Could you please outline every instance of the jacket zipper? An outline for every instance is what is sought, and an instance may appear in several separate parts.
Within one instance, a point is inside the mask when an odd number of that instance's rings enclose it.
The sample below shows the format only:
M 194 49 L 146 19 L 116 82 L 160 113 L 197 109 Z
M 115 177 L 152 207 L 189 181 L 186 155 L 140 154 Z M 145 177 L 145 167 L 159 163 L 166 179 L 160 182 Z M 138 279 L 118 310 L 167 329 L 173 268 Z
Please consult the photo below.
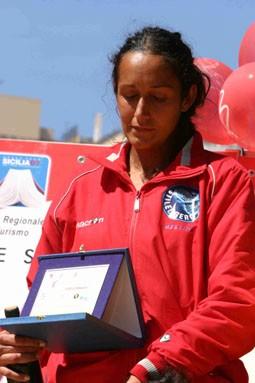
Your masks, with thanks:
M 134 209 L 133 209 L 135 213 L 138 213 L 140 210 L 140 194 L 141 194 L 139 190 L 136 194 L 135 200 L 134 203 Z
M 136 192 L 135 199 L 134 201 L 132 214 L 130 228 L 129 243 L 129 247 L 132 252 L 134 237 L 134 235 L 136 226 L 138 215 L 138 214 L 140 211 L 140 204 L 141 192 L 140 190 Z

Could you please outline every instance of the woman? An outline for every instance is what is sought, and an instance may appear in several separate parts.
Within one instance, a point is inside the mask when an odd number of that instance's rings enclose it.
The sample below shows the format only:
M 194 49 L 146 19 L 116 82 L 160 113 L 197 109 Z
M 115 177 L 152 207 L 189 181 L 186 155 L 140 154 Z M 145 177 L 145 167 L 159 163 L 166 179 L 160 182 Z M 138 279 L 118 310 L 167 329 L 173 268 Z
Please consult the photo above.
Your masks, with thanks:
M 87 161 L 82 174 L 74 180 L 59 202 L 51 207 L 43 228 L 43 233 L 37 249 L 36 255 L 72 251 L 127 247 L 130 251 L 147 331 L 147 345 L 141 349 L 80 354 L 50 354 L 44 351 L 41 360 L 45 382 L 138 383 L 142 382 L 247 383 L 248 377 L 239 357 L 251 350 L 255 343 L 255 245 L 254 236 L 255 224 L 254 193 L 246 171 L 234 160 L 207 152 L 203 149 L 200 136 L 195 132 L 191 119 L 197 107 L 203 103 L 206 93 L 202 74 L 194 64 L 191 50 L 182 40 L 180 34 L 155 27 L 146 27 L 127 38 L 123 46 L 112 58 L 113 68 L 112 79 L 122 126 L 127 141 L 110 148 L 102 148 L 101 156 Z M 2 350 L 0 358 L 0 373 L 23 382 L 22 375 L 14 375 L 6 365 L 35 359 L 39 349 L 38 341 L 19 338 L 7 333 L 1 333 L 0 340 Z M 28 278 L 31 284 L 37 269 L 37 261 L 35 256 Z M 77 224 L 90 219 L 91 225 L 86 226 Z

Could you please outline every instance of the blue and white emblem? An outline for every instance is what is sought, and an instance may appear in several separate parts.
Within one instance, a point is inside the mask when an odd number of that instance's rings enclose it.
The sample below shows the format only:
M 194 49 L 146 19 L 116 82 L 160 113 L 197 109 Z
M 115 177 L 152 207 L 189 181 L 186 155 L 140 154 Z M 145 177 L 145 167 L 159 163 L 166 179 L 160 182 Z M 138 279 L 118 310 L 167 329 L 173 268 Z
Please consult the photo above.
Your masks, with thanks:
M 44 155 L 17 153 L 7 152 L 9 153 L 0 153 L 0 208 L 11 206 L 30 207 L 37 207 L 42 206 L 47 203 L 46 199 L 49 176 L 49 173 L 51 161 L 50 157 Z
M 199 191 L 195 189 L 188 187 L 178 185 L 180 186 L 172 186 L 164 193 L 163 198 L 163 209 L 168 218 L 179 221 L 189 222 L 193 222 L 197 219 L 199 215 L 200 205 Z

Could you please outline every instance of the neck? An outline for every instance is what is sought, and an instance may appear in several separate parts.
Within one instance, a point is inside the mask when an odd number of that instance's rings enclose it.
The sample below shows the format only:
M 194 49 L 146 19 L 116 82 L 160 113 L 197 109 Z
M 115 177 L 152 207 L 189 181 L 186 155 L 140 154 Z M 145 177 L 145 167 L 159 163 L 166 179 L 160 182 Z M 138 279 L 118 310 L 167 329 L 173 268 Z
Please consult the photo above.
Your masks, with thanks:
M 132 181 L 136 188 L 139 190 L 145 182 L 156 176 L 159 172 L 166 168 L 175 158 L 178 153 L 190 138 L 191 138 L 192 134 L 184 135 L 178 132 L 174 132 L 169 139 L 169 141 L 166 145 L 162 147 L 140 150 L 139 150 L 133 146 L 131 147 L 129 155 L 129 174 Z
M 164 169 L 169 163 L 169 153 L 160 152 L 147 150 L 138 150 L 134 147 L 131 147 L 130 151 L 129 162 L 129 167 L 131 171 L 133 170 L 142 172 L 146 174 L 154 173 Z

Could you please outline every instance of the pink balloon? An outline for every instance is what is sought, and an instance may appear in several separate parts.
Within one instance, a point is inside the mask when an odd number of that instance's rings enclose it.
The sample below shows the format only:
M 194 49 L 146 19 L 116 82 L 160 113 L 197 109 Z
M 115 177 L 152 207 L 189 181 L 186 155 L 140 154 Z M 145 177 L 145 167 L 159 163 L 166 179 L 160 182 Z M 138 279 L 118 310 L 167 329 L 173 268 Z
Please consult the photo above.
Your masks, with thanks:
M 221 120 L 232 139 L 241 146 L 250 150 L 255 150 L 255 62 L 248 63 L 238 68 L 231 73 L 224 83 L 221 92 L 219 107 L 219 115 Z
M 196 58 L 195 63 L 201 71 L 209 76 L 211 82 L 211 86 L 205 102 L 203 106 L 197 109 L 197 114 L 192 118 L 196 128 L 201 134 L 204 140 L 212 143 L 225 145 L 232 144 L 233 142 L 219 118 L 218 110 L 220 91 L 225 80 L 232 72 L 232 69 L 223 63 L 211 58 Z
M 255 23 L 251 24 L 245 33 L 241 42 L 239 50 L 239 57 L 238 62 L 239 60 L 239 66 L 252 62 L 255 62 Z

